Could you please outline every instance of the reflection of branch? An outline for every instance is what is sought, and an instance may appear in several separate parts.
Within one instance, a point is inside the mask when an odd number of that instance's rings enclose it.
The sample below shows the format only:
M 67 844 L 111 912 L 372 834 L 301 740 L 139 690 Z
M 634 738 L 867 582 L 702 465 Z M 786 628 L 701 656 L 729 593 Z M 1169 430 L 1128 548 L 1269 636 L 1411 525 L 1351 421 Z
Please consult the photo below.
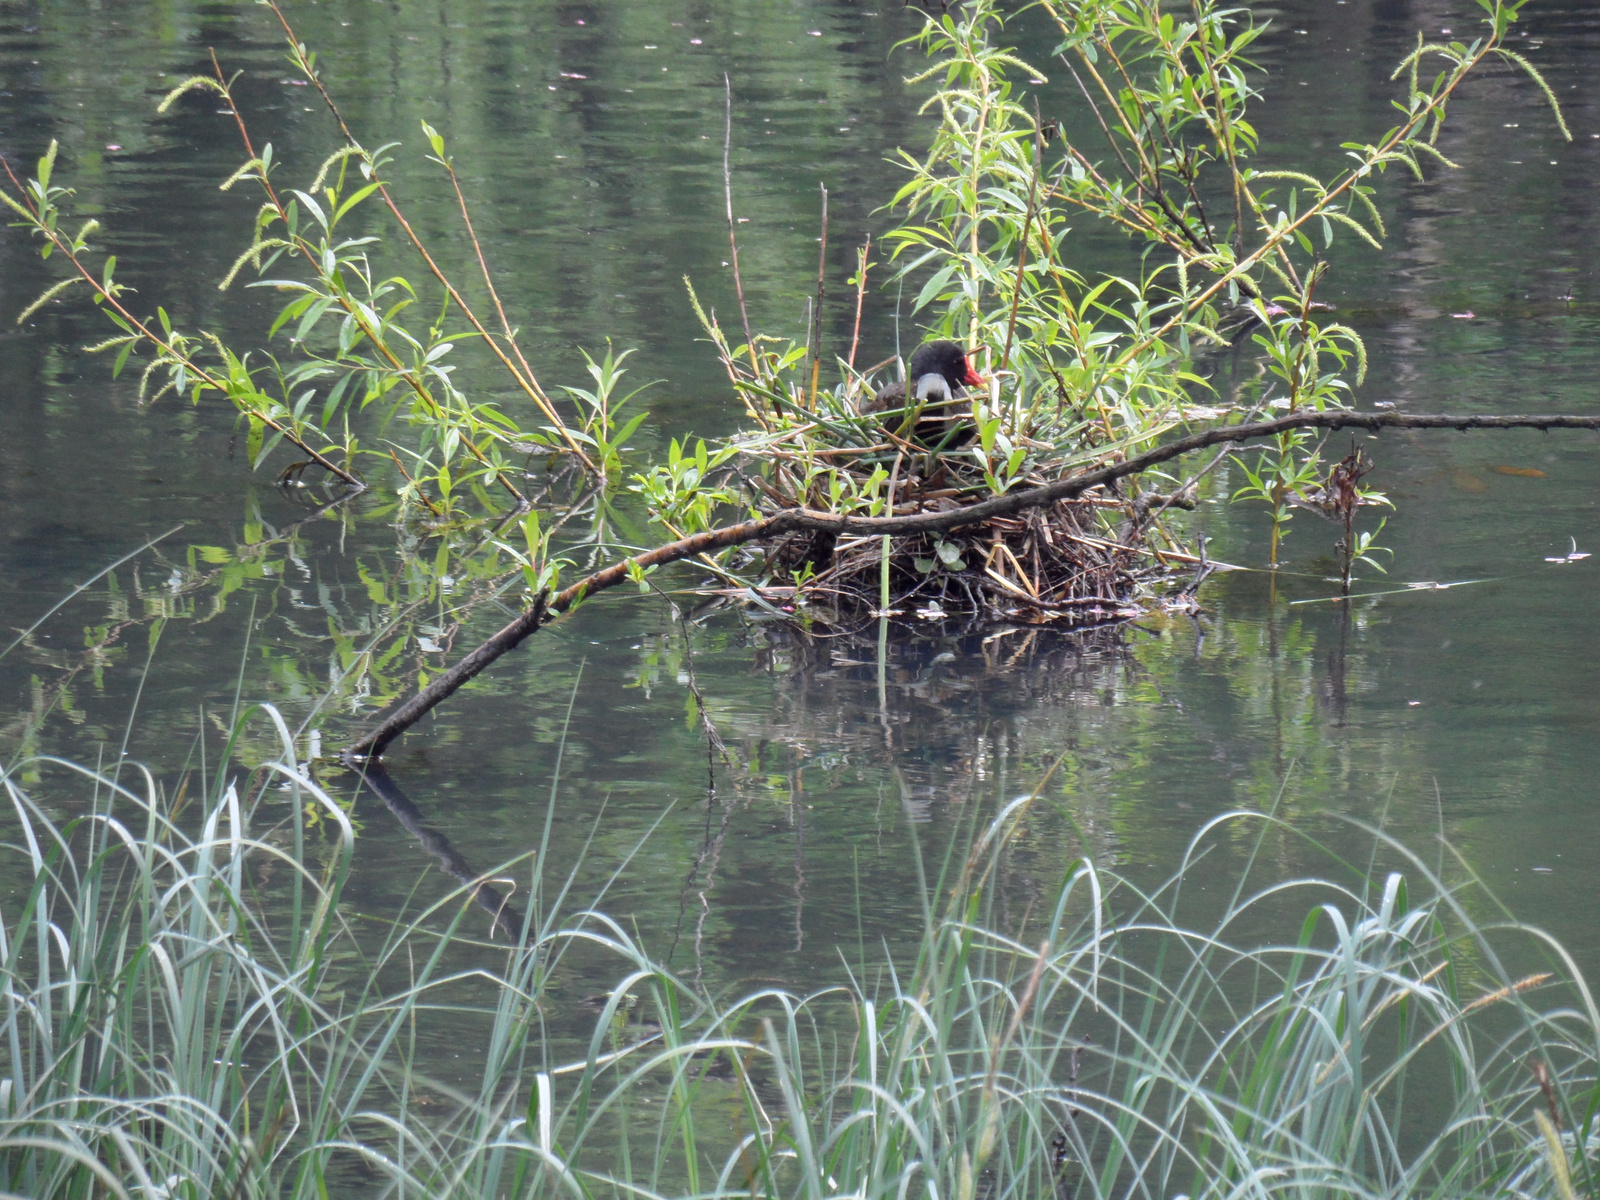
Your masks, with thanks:
M 714 835 L 711 828 L 712 807 L 716 797 L 714 790 L 709 793 L 706 814 L 706 828 L 703 843 L 685 879 L 680 898 L 678 920 L 672 945 L 665 960 L 670 963 L 676 949 L 689 896 L 692 890 L 700 901 L 700 910 L 696 918 L 693 942 L 696 968 L 693 980 L 698 984 L 703 974 L 703 950 L 704 928 L 709 912 L 708 894 L 714 885 L 721 854 L 731 822 L 734 805 L 732 800 L 723 802 L 721 822 Z
M 185 523 L 180 523 L 171 529 L 147 541 L 137 549 L 125 555 L 75 587 L 24 631 L 0 653 L 1 660 L 26 639 L 48 619 L 82 592 L 112 571 L 185 527 Z
M 451 844 L 445 836 L 426 824 L 422 813 L 379 764 L 372 763 L 361 772 L 361 778 L 426 852 L 437 860 L 441 870 L 467 887 L 476 903 L 490 914 L 496 925 L 509 936 L 519 936 L 524 923 L 518 911 L 500 891 L 485 880 Z
M 801 794 L 801 768 L 796 767 L 790 778 L 791 821 L 795 830 L 794 892 L 795 899 L 794 922 L 795 939 L 794 952 L 799 953 L 803 948 L 803 918 L 805 903 L 804 806 Z
M 1600 429 L 1600 417 L 1563 414 L 1454 415 L 1335 411 L 1297 413 L 1275 419 L 1215 428 L 1184 437 L 1123 461 L 1073 475 L 1042 486 L 1014 491 L 954 510 L 885 517 L 859 517 L 802 508 L 786 509 L 767 517 L 711 529 L 632 556 L 593 573 L 552 596 L 545 592 L 524 612 L 350 746 L 346 755 L 376 757 L 421 717 L 546 623 L 594 594 L 618 586 L 646 570 L 718 550 L 801 530 L 826 531 L 839 535 L 905 535 L 949 530 L 1055 504 L 1203 448 L 1275 436 L 1291 428 L 1356 429 Z

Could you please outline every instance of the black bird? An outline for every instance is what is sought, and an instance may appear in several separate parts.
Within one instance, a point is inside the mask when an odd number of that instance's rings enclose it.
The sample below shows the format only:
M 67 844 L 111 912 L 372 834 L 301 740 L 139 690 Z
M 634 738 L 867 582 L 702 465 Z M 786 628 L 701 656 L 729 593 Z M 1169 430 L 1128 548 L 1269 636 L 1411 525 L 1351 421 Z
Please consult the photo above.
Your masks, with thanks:
M 955 342 L 943 340 L 922 344 L 911 357 L 907 381 L 891 383 L 880 389 L 862 406 L 861 411 L 868 414 L 906 408 L 909 402 L 920 407 L 915 433 L 922 441 L 937 444 L 951 428 L 963 420 L 963 414 L 953 410 L 955 401 L 965 398 L 967 388 L 985 387 L 988 382 L 971 367 L 965 350 Z M 954 443 L 965 442 L 970 436 L 957 433 Z

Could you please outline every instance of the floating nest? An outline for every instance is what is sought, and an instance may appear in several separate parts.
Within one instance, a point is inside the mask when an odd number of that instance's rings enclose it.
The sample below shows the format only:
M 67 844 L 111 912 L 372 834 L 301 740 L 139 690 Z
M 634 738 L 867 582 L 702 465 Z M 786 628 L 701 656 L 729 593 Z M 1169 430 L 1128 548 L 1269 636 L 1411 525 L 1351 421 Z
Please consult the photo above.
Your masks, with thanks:
M 755 592 L 766 602 L 843 623 L 884 615 L 909 620 L 969 620 L 1094 625 L 1127 620 L 1165 594 L 1187 600 L 1206 571 L 1202 560 L 1179 545 L 1163 520 L 1172 509 L 1193 509 L 1193 495 L 1111 489 L 940 533 L 837 538 L 831 533 L 798 532 L 770 541 L 745 561 L 765 582 Z M 1030 431 L 1000 445 L 977 434 L 985 406 L 965 397 L 959 413 L 928 414 L 917 407 L 865 412 L 851 394 L 872 396 L 860 384 L 767 414 L 763 433 L 749 437 L 739 475 L 757 506 L 768 513 L 795 506 L 878 515 L 952 512 L 995 495 L 995 469 L 1004 459 L 1015 465 L 1004 480 L 1007 490 L 1038 486 L 1120 459 L 1132 446 L 1113 425 L 1069 408 L 1059 397 L 1033 397 L 1031 405 L 1019 402 L 1007 425 Z M 1174 419 L 1140 431 L 1142 445 L 1179 421 Z
M 1062 621 L 1093 624 L 1132 617 L 1142 611 L 1140 600 L 1171 575 L 1170 566 L 1136 546 L 1106 537 L 1096 516 L 1101 500 L 1074 500 L 940 534 L 917 534 L 891 541 L 886 565 L 882 537 L 874 536 L 835 541 L 831 535 L 794 534 L 767 546 L 767 565 L 774 580 L 805 578 L 789 589 L 810 607 L 825 606 L 846 614 L 902 616 L 933 620 L 971 616 L 1031 622 Z M 942 498 L 896 505 L 896 514 L 949 511 L 960 503 Z M 885 571 L 890 595 L 887 610 L 882 607 Z

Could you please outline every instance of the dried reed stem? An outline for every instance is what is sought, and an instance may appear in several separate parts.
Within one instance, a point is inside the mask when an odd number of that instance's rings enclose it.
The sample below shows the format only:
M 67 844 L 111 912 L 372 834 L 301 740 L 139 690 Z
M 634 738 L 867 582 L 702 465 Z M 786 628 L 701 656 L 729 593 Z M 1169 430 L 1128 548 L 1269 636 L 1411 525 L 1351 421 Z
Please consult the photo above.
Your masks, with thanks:
M 735 217 L 733 212 L 731 186 L 731 125 L 732 109 L 731 80 L 725 71 L 725 131 L 723 165 L 723 175 L 726 215 L 730 247 L 730 261 L 747 350 L 755 376 L 759 380 L 761 372 L 749 321 L 739 262 Z
M 869 235 L 866 242 L 857 251 L 856 303 L 852 338 L 848 361 L 848 366 L 853 374 L 857 353 L 864 301 L 871 239 Z
M 828 191 L 825 184 L 819 185 L 821 196 L 821 229 L 817 286 L 812 315 L 811 366 L 809 400 L 809 408 L 815 412 L 819 382 L 822 335 L 823 305 L 825 297 L 825 279 L 828 236 Z

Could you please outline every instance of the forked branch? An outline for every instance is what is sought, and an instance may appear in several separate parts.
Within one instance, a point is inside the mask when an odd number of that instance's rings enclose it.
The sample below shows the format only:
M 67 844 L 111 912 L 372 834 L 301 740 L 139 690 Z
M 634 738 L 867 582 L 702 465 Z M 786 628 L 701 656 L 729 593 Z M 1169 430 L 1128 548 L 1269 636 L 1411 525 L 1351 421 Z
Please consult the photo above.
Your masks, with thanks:
M 1334 411 L 1301 413 L 1191 434 L 1127 459 L 1033 488 L 1015 491 L 953 510 L 884 517 L 860 517 L 803 508 L 787 508 L 773 515 L 707 530 L 635 555 L 594 572 L 552 596 L 541 593 L 524 612 L 424 688 L 345 751 L 346 760 L 380 757 L 393 741 L 454 692 L 541 627 L 592 596 L 640 576 L 645 571 L 714 551 L 801 531 L 898 537 L 922 533 L 943 532 L 1054 504 L 1208 447 L 1273 437 L 1291 429 L 1439 429 L 1443 430 L 1600 429 L 1600 416 L 1561 414 L 1461 415 Z

